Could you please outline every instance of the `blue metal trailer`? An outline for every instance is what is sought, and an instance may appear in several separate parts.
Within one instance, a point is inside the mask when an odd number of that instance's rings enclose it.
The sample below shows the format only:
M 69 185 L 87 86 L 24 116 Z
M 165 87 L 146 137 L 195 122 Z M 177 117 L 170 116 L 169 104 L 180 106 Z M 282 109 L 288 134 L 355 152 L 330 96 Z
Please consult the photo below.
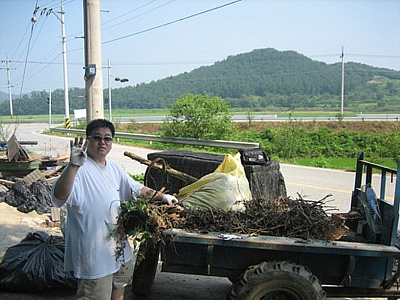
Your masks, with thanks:
M 145 258 L 135 271 L 133 289 L 136 294 L 148 294 L 155 275 L 159 253 L 161 253 L 162 272 L 168 272 L 227 277 L 234 283 L 228 299 L 252 300 L 263 299 L 323 299 L 327 297 L 378 297 L 396 299 L 400 294 L 394 287 L 400 275 L 400 268 L 398 262 L 400 251 L 396 246 L 396 241 L 400 195 L 399 179 L 396 175 L 396 183 L 394 200 L 385 200 L 387 175 L 395 176 L 399 170 L 389 168 L 365 161 L 361 152 L 358 157 L 355 183 L 351 203 L 351 211 L 347 214 L 342 214 L 343 221 L 362 238 L 364 242 L 308 240 L 293 238 L 265 236 L 229 235 L 221 233 L 194 233 L 176 229 L 164 231 L 163 242 L 157 247 L 149 247 Z M 380 186 L 379 197 L 374 198 L 372 182 L 377 170 L 380 174 L 379 178 Z

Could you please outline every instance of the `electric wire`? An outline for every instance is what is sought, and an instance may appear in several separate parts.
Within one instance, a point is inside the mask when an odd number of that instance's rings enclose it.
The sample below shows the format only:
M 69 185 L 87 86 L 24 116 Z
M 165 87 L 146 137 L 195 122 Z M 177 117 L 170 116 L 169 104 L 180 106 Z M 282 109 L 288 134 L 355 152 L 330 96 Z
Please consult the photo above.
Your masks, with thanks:
M 25 61 L 27 61 L 28 59 L 30 47 L 31 39 L 32 41 L 33 31 L 35 26 L 35 22 L 32 22 L 31 30 L 29 39 L 28 44 L 27 50 L 26 57 Z M 27 63 L 25 62 L 24 67 L 22 80 L 20 92 L 20 98 L 22 97 L 22 93 L 23 89 L 24 81 L 26 70 Z M 38 0 L 36 2 L 36 6 L 34 7 L 37 7 Z
M 58 56 L 53 59 L 53 61 L 46 63 L 46 65 L 44 66 L 35 73 L 30 76 L 30 77 L 26 79 L 27 81 L 31 79 L 36 77 L 36 75 L 40 73 L 45 69 L 48 67 L 54 62 L 62 55 L 60 53 Z
M 154 11 L 155 10 L 165 6 L 175 1 L 176 0 L 172 0 L 168 2 L 160 5 L 156 7 L 146 11 L 140 14 L 133 16 L 133 17 L 110 26 L 104 28 L 102 31 L 107 30 L 111 28 L 115 27 L 127 22 L 136 18 Z
M 48 18 L 40 18 L 41 21 L 42 19 L 44 20 L 40 22 L 40 26 L 39 29 L 36 30 L 36 36 L 31 46 L 31 49 L 34 48 L 40 36 L 40 32 L 41 34 L 43 27 L 44 29 L 44 24 L 46 23 L 47 19 Z M 36 26 L 38 26 L 37 24 L 37 20 L 36 22 Z
M 131 13 L 141 9 L 142 8 L 147 6 L 157 1 L 158 0 L 152 0 L 154 1 L 150 1 L 150 2 L 143 5 L 127 12 L 116 17 L 110 20 L 103 22 L 102 25 L 104 25 L 114 21 L 123 17 L 124 16 L 125 16 Z M 134 16 L 133 18 L 135 18 Z M 128 20 L 130 20 L 129 18 Z
M 141 9 L 159 0 L 154 0 L 147 3 L 145 4 L 129 11 L 122 14 L 110 20 L 101 23 L 102 27 L 102 32 L 103 31 L 121 24 L 131 20 L 135 18 L 144 14 L 146 13 L 141 14 L 133 17 L 114 25 L 112 25 L 108 27 L 103 27 L 103 26 L 107 24 L 115 21 L 125 16 Z M 81 31 L 66 36 L 66 41 L 76 38 L 77 35 L 81 35 L 83 39 L 83 32 Z M 146 12 L 147 13 L 155 10 L 164 5 L 161 5 L 161 6 L 154 8 L 153 9 Z M 78 48 L 80 49 L 71 50 L 74 51 L 81 50 L 84 48 Z M 68 4 L 74 1 L 75 0 L 71 0 Z M 172 2 L 176 0 L 173 0 L 169 2 Z M 66 51 L 69 52 L 71 51 Z
M 175 23 L 179 22 L 210 12 L 236 3 L 242 1 L 240 0 L 236 0 L 210 9 L 203 11 L 172 21 L 147 29 L 137 32 L 120 37 L 109 40 L 102 43 L 103 44 L 105 44 L 117 41 L 143 33 L 147 32 L 167 26 Z
M 26 66 L 28 63 L 32 63 L 32 61 L 28 62 L 26 57 L 24 72 L 23 77 L 21 81 L 21 91 L 20 96 L 21 98 L 24 81 L 25 82 L 26 82 L 33 78 L 35 78 L 36 75 L 40 73 L 48 67 L 53 64 L 53 62 L 59 58 L 61 54 L 59 54 L 49 62 L 50 58 L 49 57 L 55 52 L 57 47 L 60 47 L 58 43 L 54 48 L 47 53 L 47 54 L 41 59 L 46 61 L 42 63 L 46 65 L 32 74 L 29 78 L 25 78 Z M 44 18 L 44 20 L 41 24 L 41 26 L 39 32 L 37 33 L 36 38 L 32 44 L 33 45 L 29 47 L 30 51 L 34 46 L 38 39 L 40 35 L 41 30 L 42 30 L 47 18 Z M 42 18 L 39 17 L 36 21 L 35 23 L 35 27 L 36 27 L 38 23 Z M 46 7 L 41 11 L 50 11 L 51 8 Z M 36 5 L 35 8 L 34 15 L 36 15 L 36 11 L 40 7 Z M 74 0 L 70 0 L 67 4 L 72 2 Z M 39 15 L 41 16 L 44 14 L 42 13 Z M 32 42 L 30 41 L 29 41 L 28 45 Z M 18 86 L 18 83 L 14 85 Z M 55 2 L 53 1 L 52 1 L 48 3 Z
M 185 17 L 160 25 L 138 32 L 104 42 L 102 44 L 108 43 L 122 39 L 126 38 L 153 30 L 175 23 L 209 12 L 240 1 L 242 0 L 238 0 L 229 3 L 194 14 L 189 16 Z M 42 68 L 35 75 L 42 71 L 46 68 L 55 63 L 53 62 L 61 55 L 59 55 L 54 59 L 50 62 L 38 62 L 28 61 L 28 56 L 29 52 L 34 45 L 37 39 L 33 43 L 31 47 L 32 34 L 34 29 L 32 23 L 31 34 L 29 39 L 25 61 L 24 73 L 21 86 L 21 92 L 22 94 L 23 83 L 25 79 L 25 75 L 26 67 L 27 63 L 38 63 L 47 64 Z M 156 63 L 158 62 L 146 63 L 124 62 L 120 63 L 114 62 L 114 64 L 122 64 L 126 65 L 130 64 L 141 65 L 147 65 L 170 64 L 192 64 L 191 62 L 164 62 Z M 361 54 L 347 53 L 346 57 L 358 56 L 359 57 L 371 57 L 394 58 L 400 58 L 400 56 L 392 55 L 373 55 Z M 333 57 L 339 54 L 323 54 L 321 55 L 311 56 L 314 57 L 331 56 Z M 114 19 L 105 23 L 109 23 L 119 18 L 128 14 L 128 12 Z M 82 47 L 77 49 L 68 50 L 67 53 L 70 52 L 82 50 Z M 22 39 L 14 54 L 14 56 L 22 43 Z M 66 2 L 66 4 L 72 3 L 74 1 L 72 0 Z M 386 72 L 397 72 L 394 70 L 390 70 Z M 29 24 L 24 35 L 28 32 Z M 147 5 L 156 1 L 154 0 L 147 4 Z M 367 70 L 359 72 L 369 72 Z M 139 16 L 136 16 L 129 19 L 129 20 L 134 18 Z M 193 64 L 199 63 L 200 62 L 193 62 Z M 57 0 L 55 0 L 48 3 L 51 3 Z M 139 8 L 145 7 L 144 5 Z M 108 28 L 116 26 L 114 25 Z M 15 59 L 13 62 L 17 62 Z M 33 76 L 28 79 L 33 78 L 34 74 Z M 41 27 L 43 27 L 43 22 Z
M 17 54 L 20 47 L 25 39 L 26 34 L 30 31 L 29 30 L 31 24 L 28 23 L 28 24 L 24 33 L 16 49 L 12 55 L 11 55 L 10 59 L 12 60 L 16 54 Z

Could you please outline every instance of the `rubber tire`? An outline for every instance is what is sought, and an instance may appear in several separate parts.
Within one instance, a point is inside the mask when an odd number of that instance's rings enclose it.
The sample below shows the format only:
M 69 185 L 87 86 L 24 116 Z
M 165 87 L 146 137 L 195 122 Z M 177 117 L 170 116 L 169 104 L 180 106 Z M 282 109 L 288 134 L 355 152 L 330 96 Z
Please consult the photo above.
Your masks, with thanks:
M 322 300 L 326 299 L 326 294 L 323 290 L 318 280 L 306 267 L 286 261 L 273 262 L 263 262 L 257 265 L 249 267 L 241 276 L 239 281 L 234 284 L 228 299 L 245 300 L 279 300 L 283 299 L 288 300 Z
M 132 288 L 134 294 L 142 296 L 146 296 L 150 294 L 157 270 L 158 262 L 159 261 L 160 245 L 159 244 L 155 245 L 153 240 L 149 239 L 146 243 L 141 245 L 140 248 L 139 253 L 143 253 L 144 257 L 137 257 L 133 278 Z

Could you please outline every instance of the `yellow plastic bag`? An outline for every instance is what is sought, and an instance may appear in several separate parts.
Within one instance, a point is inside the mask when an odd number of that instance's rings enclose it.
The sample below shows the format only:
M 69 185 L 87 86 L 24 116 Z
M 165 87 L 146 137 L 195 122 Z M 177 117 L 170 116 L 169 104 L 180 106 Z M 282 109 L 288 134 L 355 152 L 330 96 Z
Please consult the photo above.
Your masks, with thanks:
M 182 202 L 185 207 L 205 209 L 210 208 L 220 208 L 226 210 L 244 210 L 244 201 L 251 200 L 252 197 L 248 181 L 246 177 L 245 172 L 240 160 L 240 152 L 235 156 L 229 155 L 225 155 L 224 160 L 213 173 L 208 174 L 204 176 L 197 181 L 180 189 L 177 196 L 178 200 Z

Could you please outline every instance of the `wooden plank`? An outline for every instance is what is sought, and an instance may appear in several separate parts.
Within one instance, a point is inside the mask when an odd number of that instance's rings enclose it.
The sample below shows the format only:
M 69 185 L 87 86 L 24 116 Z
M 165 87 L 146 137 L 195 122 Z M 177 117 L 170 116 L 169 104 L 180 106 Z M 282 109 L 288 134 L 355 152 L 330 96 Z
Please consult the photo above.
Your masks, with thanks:
M 4 179 L 0 179 L 0 183 L 7 184 L 15 185 L 14 184 L 16 183 L 13 181 L 6 180 Z
M 188 183 L 193 183 L 195 182 L 199 179 L 183 172 L 176 170 L 172 168 L 167 165 L 165 171 L 171 175 L 180 179 Z M 129 157 L 134 160 L 138 161 L 139 163 L 143 164 L 157 168 L 161 170 L 163 170 L 163 166 L 161 164 L 152 162 L 152 161 L 139 156 L 131 152 L 126 151 L 125 150 L 124 155 Z
M 7 143 L 7 156 L 9 161 L 15 160 L 16 161 L 23 160 L 27 160 L 30 158 L 29 157 L 26 151 L 22 148 L 18 142 L 16 137 L 14 133 Z
M 29 186 L 33 183 L 40 179 L 44 178 L 45 176 L 39 169 L 35 169 L 35 170 L 31 172 L 27 175 L 23 177 L 23 181 L 25 181 L 28 185 Z
M 11 135 L 13 136 L 8 140 L 7 145 L 7 155 L 8 161 L 10 161 L 14 159 L 19 152 L 19 148 L 20 148 L 15 135 Z
M 59 171 L 63 166 L 56 166 L 56 167 L 46 170 L 41 171 L 44 176 L 47 177 L 53 175 Z

